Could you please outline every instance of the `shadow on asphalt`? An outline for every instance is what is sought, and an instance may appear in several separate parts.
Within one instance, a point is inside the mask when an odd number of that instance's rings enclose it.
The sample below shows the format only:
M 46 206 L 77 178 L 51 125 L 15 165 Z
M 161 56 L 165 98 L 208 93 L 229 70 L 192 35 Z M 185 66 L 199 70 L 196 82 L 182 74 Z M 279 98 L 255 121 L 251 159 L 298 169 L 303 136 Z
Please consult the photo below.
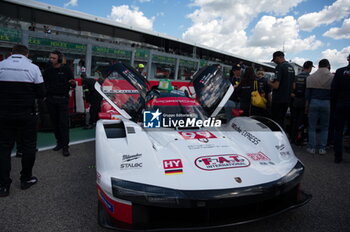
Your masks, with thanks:
M 71 157 L 63 157 L 61 152 L 45 151 L 39 152 L 33 173 L 39 178 L 39 182 L 30 189 L 23 191 L 19 189 L 20 158 L 12 158 L 12 177 L 13 181 L 10 191 L 10 197 L 0 198 L 0 231 L 4 232 L 77 231 L 111 231 L 101 228 L 97 223 L 97 201 L 95 179 L 95 152 L 94 142 L 71 146 Z M 313 198 L 309 204 L 295 210 L 261 221 L 229 228 L 218 229 L 215 231 L 226 232 L 248 232 L 253 231 L 286 232 L 292 231 L 305 232 L 314 232 L 349 231 L 350 225 L 350 154 L 344 153 L 344 163 L 338 164 L 333 164 L 333 152 L 323 156 L 307 154 L 304 148 L 294 147 L 295 154 L 306 166 L 302 187 L 305 191 L 312 194 Z

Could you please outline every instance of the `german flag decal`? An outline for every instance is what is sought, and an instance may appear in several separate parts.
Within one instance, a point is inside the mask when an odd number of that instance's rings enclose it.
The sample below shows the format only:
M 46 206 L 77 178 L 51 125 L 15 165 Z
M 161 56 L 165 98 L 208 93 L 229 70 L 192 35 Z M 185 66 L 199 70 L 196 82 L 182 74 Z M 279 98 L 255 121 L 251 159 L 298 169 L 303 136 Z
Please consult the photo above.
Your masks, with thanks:
M 183 173 L 183 167 L 181 159 L 174 159 L 172 160 L 163 160 L 163 164 L 164 170 L 166 175 L 181 174 Z

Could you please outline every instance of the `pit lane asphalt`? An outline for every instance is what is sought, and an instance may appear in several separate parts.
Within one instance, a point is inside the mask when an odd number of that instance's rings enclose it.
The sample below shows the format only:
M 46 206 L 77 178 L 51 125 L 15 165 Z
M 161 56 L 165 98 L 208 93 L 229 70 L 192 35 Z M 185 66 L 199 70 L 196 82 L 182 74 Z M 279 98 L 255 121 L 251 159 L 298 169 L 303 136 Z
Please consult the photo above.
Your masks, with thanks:
M 0 198 L 0 232 L 10 232 L 73 231 L 111 231 L 101 228 L 97 223 L 97 200 L 95 180 L 95 172 L 94 141 L 71 146 L 71 157 L 63 157 L 60 152 L 55 152 L 50 150 L 38 152 L 34 172 L 39 180 L 37 184 L 24 191 L 19 189 L 20 158 L 12 158 L 12 177 L 13 181 L 10 191 L 10 197 Z M 294 148 L 295 153 L 305 165 L 306 169 L 303 181 L 303 189 L 312 194 L 313 198 L 310 203 L 302 207 L 265 220 L 233 227 L 214 230 L 221 232 L 251 232 L 256 231 L 289 232 L 293 231 L 304 232 L 350 232 L 350 154 L 344 153 L 345 162 L 340 164 L 333 164 L 333 152 L 323 156 L 307 154 L 304 148 Z

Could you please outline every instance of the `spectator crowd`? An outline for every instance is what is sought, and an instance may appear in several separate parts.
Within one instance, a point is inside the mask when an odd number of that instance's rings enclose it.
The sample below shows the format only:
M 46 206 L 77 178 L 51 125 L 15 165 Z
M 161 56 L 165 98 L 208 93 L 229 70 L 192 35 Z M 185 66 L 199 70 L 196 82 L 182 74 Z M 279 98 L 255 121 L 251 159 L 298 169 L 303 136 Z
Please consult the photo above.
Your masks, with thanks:
M 285 54 L 281 51 L 276 51 L 273 55 L 272 60 L 276 65 L 274 78 L 266 78 L 262 67 L 255 70 L 251 67 L 247 67 L 241 64 L 233 64 L 229 80 L 235 89 L 225 107 L 225 112 L 229 120 L 233 109 L 239 109 L 243 110 L 242 115 L 247 116 L 254 115 L 268 117 L 272 119 L 280 125 L 287 133 L 292 144 L 301 145 L 307 144 L 306 148 L 309 153 L 314 154 L 325 155 L 329 147 L 334 146 L 334 163 L 340 163 L 343 159 L 343 137 L 350 128 L 350 54 L 347 58 L 348 66 L 338 69 L 335 74 L 331 73 L 331 65 L 328 59 L 321 59 L 318 64 L 318 69 L 312 73 L 313 68 L 315 67 L 312 61 L 306 61 L 303 65 L 303 71 L 296 75 L 293 67 L 285 58 Z M 259 105 L 253 104 L 252 93 L 257 90 L 262 98 L 264 98 L 264 104 Z

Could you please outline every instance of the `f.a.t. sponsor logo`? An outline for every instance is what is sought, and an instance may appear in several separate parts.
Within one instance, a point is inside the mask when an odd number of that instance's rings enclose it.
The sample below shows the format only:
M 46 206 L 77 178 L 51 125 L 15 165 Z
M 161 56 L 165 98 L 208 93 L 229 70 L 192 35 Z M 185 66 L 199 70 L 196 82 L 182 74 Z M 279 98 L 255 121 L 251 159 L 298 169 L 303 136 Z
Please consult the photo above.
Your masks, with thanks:
M 240 155 L 234 154 L 221 154 L 223 155 L 218 155 L 206 156 L 198 157 L 195 161 L 195 165 L 199 168 L 203 170 L 210 171 L 223 169 L 236 168 L 240 168 L 247 167 L 250 165 L 250 161 L 245 157 Z
M 183 173 L 183 165 L 181 159 L 172 159 L 170 160 L 163 160 L 163 164 L 164 170 L 166 175 L 181 174 Z

